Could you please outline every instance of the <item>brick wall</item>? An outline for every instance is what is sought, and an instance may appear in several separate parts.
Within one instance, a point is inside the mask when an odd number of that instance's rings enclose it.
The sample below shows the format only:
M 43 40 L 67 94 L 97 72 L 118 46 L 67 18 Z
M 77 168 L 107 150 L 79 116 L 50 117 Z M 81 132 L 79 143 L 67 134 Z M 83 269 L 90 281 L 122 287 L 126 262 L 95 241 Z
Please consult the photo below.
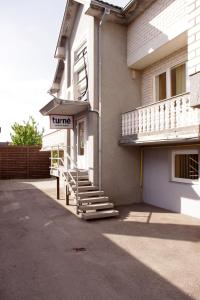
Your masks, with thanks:
M 2 146 L 0 149 L 0 179 L 9 179 L 32 178 L 46 178 L 50 177 L 50 158 L 49 160 L 50 155 L 50 151 L 40 151 L 41 147 L 37 146 Z
M 188 34 L 188 61 L 189 75 L 192 75 L 200 71 L 200 0 L 188 0 L 188 8 L 187 6 L 188 20 L 189 25 Z
M 170 68 L 183 62 L 187 61 L 187 48 L 182 48 L 174 53 L 159 61 L 158 61 L 150 66 L 149 66 L 143 70 L 142 75 L 141 85 L 142 91 L 142 105 L 145 105 L 154 102 L 153 89 L 154 91 L 153 83 L 154 85 L 154 77 L 160 73 L 164 72 L 168 68 Z
M 133 23 L 129 25 L 128 29 L 127 38 L 128 43 L 127 46 L 127 59 L 129 68 L 135 63 L 151 53 L 151 51 L 154 51 L 166 43 L 182 33 L 187 29 L 187 20 L 186 16 L 187 12 L 187 0 L 157 0 L 136 19 Z

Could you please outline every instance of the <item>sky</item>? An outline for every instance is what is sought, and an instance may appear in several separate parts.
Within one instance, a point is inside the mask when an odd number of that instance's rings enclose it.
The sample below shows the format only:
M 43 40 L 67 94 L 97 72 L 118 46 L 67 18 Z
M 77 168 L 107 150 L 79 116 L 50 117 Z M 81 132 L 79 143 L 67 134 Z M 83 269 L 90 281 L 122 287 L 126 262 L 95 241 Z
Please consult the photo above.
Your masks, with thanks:
M 124 7 L 129 1 L 130 3 L 130 0 L 104 0 L 104 1 L 112 4 L 115 5 Z
M 65 7 L 66 0 L 12 0 L 8 1 L 0 0 L 0 38 L 1 42 L 0 53 L 0 122 L 1 131 L 0 136 L 0 141 L 10 141 L 11 125 L 15 122 L 21 123 L 28 120 L 29 116 L 33 116 L 39 125 L 40 129 L 44 128 L 47 133 L 49 126 L 49 121 L 48 117 L 44 117 L 38 112 L 51 98 L 47 92 L 51 85 L 54 76 L 56 65 L 56 59 L 54 59 L 54 53 Z M 107 0 L 116 5 L 125 5 L 129 0 Z

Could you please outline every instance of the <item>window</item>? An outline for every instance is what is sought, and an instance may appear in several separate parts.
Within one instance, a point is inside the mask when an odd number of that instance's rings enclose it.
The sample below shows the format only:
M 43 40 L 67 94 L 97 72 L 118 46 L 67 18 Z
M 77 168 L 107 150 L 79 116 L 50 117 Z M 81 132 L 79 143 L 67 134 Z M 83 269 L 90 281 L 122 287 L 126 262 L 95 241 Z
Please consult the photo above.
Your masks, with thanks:
M 82 60 L 83 56 L 86 56 L 87 52 L 87 45 L 85 40 L 74 53 L 74 59 L 75 65 L 81 58 Z
M 85 128 L 84 123 L 85 125 L 84 121 L 82 121 L 78 123 L 78 155 L 82 155 L 80 156 L 84 155 L 85 141 L 85 130 L 84 126 Z
M 180 65 L 171 69 L 171 96 L 175 96 L 179 94 L 185 93 L 186 91 L 186 66 L 187 65 L 184 64 Z
M 84 101 L 87 100 L 88 79 L 87 64 L 88 66 L 87 55 L 87 45 L 85 40 L 74 53 L 74 71 L 74 96 L 76 100 L 80 100 Z
M 199 178 L 199 154 L 198 150 L 182 150 L 178 151 L 173 151 L 172 156 L 172 180 L 176 181 L 189 183 L 198 182 Z
M 165 72 L 157 76 L 156 77 L 156 101 L 159 101 L 167 98 L 166 91 L 166 72 Z
M 85 75 L 86 72 L 84 68 L 80 70 L 77 72 L 77 82 L 79 83 L 86 78 L 86 73 Z
M 169 68 L 164 72 L 156 76 L 155 77 L 155 99 L 156 101 L 160 101 L 174 96 L 182 94 L 186 92 L 186 63 L 181 64 L 170 69 Z

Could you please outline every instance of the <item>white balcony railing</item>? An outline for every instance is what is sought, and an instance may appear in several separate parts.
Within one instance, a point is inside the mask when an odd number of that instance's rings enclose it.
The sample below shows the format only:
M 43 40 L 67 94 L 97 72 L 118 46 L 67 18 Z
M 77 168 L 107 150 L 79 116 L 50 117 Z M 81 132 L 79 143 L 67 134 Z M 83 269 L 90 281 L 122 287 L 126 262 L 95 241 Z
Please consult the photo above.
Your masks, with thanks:
M 121 135 L 124 136 L 143 133 L 148 133 L 155 132 L 172 129 L 191 126 L 200 124 L 199 109 L 190 107 L 190 94 L 188 93 L 182 95 L 148 105 L 143 107 L 138 108 L 132 111 L 128 112 L 122 114 L 122 130 Z

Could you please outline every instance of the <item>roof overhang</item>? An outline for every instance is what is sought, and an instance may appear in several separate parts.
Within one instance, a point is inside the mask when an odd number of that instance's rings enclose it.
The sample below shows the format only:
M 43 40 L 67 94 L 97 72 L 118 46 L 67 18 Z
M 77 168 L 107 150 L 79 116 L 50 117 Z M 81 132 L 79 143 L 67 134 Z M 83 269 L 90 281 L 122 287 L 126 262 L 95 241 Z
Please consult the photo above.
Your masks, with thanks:
M 101 19 L 104 11 L 109 10 L 110 11 L 109 16 L 106 17 L 108 21 L 126 25 L 130 24 L 133 21 L 149 7 L 152 3 L 156 1 L 157 0 L 130 0 L 128 4 L 123 8 L 118 7 L 110 4 L 103 1 L 97 0 L 91 0 L 91 1 L 86 13 L 91 16 Z
M 76 16 L 78 9 L 81 4 L 86 4 L 87 7 L 85 13 L 91 16 L 101 19 L 103 14 L 106 9 L 110 11 L 108 19 L 109 21 L 128 25 L 130 23 L 156 0 L 130 0 L 128 4 L 124 8 L 114 5 L 110 4 L 105 1 L 97 0 L 67 0 L 66 4 L 63 18 L 58 39 L 54 57 L 57 58 L 57 52 L 59 48 L 65 48 L 66 43 L 72 32 L 75 21 Z
M 140 15 L 150 6 L 157 0 L 131 0 L 123 9 L 123 13 L 125 17 L 126 21 L 127 26 L 128 25 L 132 22 Z
M 53 81 L 52 85 L 49 91 L 52 94 L 58 92 L 60 89 L 60 85 L 62 78 L 64 70 L 64 61 L 61 59 L 59 59 L 57 65 L 56 70 Z
M 67 100 L 63 100 L 56 98 L 54 98 L 41 109 L 40 112 L 43 116 L 54 115 L 52 114 L 65 115 L 76 115 L 85 111 L 89 110 L 90 105 L 89 104 L 87 101 L 79 101 Z
M 73 26 L 75 21 L 76 15 L 78 8 L 81 3 L 81 1 L 77 0 L 67 0 L 66 4 L 63 18 L 60 30 L 56 48 L 55 51 L 54 57 L 56 58 L 57 56 L 57 52 L 59 47 L 65 47 L 66 45 L 67 40 L 70 36 L 73 29 Z
M 100 20 L 104 14 L 104 18 L 105 17 L 104 13 L 106 12 L 106 17 L 107 21 L 113 22 L 116 23 L 124 23 L 124 17 L 122 13 L 122 8 L 112 5 L 109 4 L 102 1 L 95 0 L 91 0 L 91 1 L 86 11 L 86 14 L 94 17 Z

